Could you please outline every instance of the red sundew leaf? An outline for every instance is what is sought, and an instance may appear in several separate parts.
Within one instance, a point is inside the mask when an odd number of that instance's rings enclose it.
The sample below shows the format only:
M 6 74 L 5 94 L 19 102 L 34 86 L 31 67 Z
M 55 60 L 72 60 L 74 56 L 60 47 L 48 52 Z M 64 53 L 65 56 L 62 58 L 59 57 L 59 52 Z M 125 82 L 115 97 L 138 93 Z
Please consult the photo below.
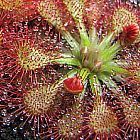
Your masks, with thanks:
M 39 1 L 35 1 L 35 0 L 32 1 L 28 0 L 30 1 L 24 0 L 16 0 L 15 2 L 15 0 L 11 2 L 3 1 L 1 2 L 0 0 L 0 7 L 5 10 L 9 11 L 9 12 L 14 20 L 18 21 L 22 21 L 26 19 L 30 20 L 34 18 L 36 15 L 37 17 L 37 10 L 36 8 Z
M 140 71 L 140 55 L 139 44 L 134 45 L 136 46 L 130 46 L 123 49 L 122 54 L 122 59 L 124 59 L 127 63 L 127 65 L 125 66 L 127 70 L 132 74 L 130 75 L 136 75 L 136 73 Z
M 123 78 L 121 85 L 122 85 L 123 91 L 124 92 L 128 95 L 132 95 L 137 96 L 140 92 L 140 74 L 139 76 L 140 72 L 140 57 L 139 42 L 138 44 L 127 46 L 122 49 L 121 55 L 120 59 L 125 61 L 126 63 L 127 64 L 123 66 L 128 72 L 129 74 L 124 77 Z
M 129 76 L 131 77 L 124 78 L 124 83 L 123 81 L 122 86 L 124 90 L 124 91 L 126 94 L 132 96 L 130 95 L 135 96 L 139 96 L 140 94 L 140 79 L 137 78 L 139 77 L 133 76 Z
M 63 32 L 63 31 L 65 32 L 67 30 L 73 34 L 79 33 L 78 32 L 78 31 L 74 20 L 72 16 L 71 15 L 70 11 L 68 11 L 67 6 L 62 0 L 57 1 L 49 0 L 44 0 L 46 1 L 41 1 L 38 5 L 38 11 L 43 18 L 59 30 L 59 32 Z
M 7 25 L 11 22 L 11 16 L 9 11 L 5 10 L 4 11 L 1 7 L 0 10 L 0 27 L 4 27 L 2 26 Z
M 2 44 L 3 39 L 2 32 L 3 31 L 0 31 L 0 47 Z
M 131 96 L 133 95 L 128 96 L 127 91 L 124 95 L 122 88 L 120 91 L 121 92 L 112 93 L 112 95 L 111 96 L 109 95 L 111 97 L 111 101 L 115 96 L 115 100 L 117 101 L 113 101 L 113 104 L 114 108 L 119 108 L 116 111 L 116 112 L 120 118 L 118 124 L 119 124 L 119 128 L 124 135 L 123 134 L 123 139 L 129 138 L 135 140 L 139 139 L 140 134 L 139 136 L 140 120 L 140 102 L 136 100 L 137 96 Z M 127 86 L 129 86 L 129 81 L 127 81 Z M 131 89 L 124 89 L 130 91 L 131 93 Z M 134 87 L 135 89 L 135 86 L 132 86 L 132 91 Z M 119 85 L 122 86 L 124 85 Z
M 77 27 L 76 24 L 76 20 L 75 22 L 73 15 L 71 14 L 75 12 L 75 10 L 77 10 L 76 4 L 77 4 L 74 0 L 73 3 L 72 2 L 73 1 L 70 2 L 66 0 L 62 1 L 64 0 L 59 0 L 59 2 L 55 2 L 58 10 L 60 11 L 60 14 L 59 15 L 63 24 L 63 25 L 65 28 L 67 30 L 72 33 L 78 33 Z M 69 7 L 68 8 L 68 4 L 69 6 L 71 2 L 72 3 L 73 5 Z M 70 9 L 72 8 L 73 6 L 73 9 Z
M 121 93 L 114 94 L 110 95 L 108 103 L 115 109 L 118 117 L 119 117 L 119 121 L 118 123 L 120 131 L 124 134 L 123 137 L 123 139 L 129 138 L 133 140 L 137 139 L 136 140 L 140 138 L 139 132 L 140 124 L 140 107 L 139 109 L 140 102 L 136 100 L 137 96 L 133 96 L 131 95 L 129 96 L 126 92 L 125 95 L 121 89 Z M 133 86 L 132 87 L 135 91 L 135 86 Z M 114 98 L 116 100 L 111 100 Z M 125 89 L 128 90 L 132 90 L 130 89 Z M 129 83 L 128 84 L 129 86 Z
M 42 17 L 43 17 L 51 24 L 57 28 L 62 30 L 66 30 L 65 29 L 61 20 L 60 16 L 59 16 L 60 14 L 59 9 L 58 11 L 56 3 L 52 0 L 46 0 L 44 1 L 40 1 L 37 8 L 38 8 L 38 11 Z
M 49 38 L 44 42 L 45 41 L 47 37 L 44 40 L 35 35 L 33 32 L 28 31 L 28 33 L 20 32 L 15 33 L 17 34 L 9 33 L 4 33 L 4 41 L 3 45 L 0 49 L 0 59 L 4 62 L 1 66 L 0 73 L 2 75 L 7 75 L 8 82 L 15 82 L 15 83 L 19 82 L 23 84 L 28 83 L 38 82 L 43 80 L 46 81 L 48 77 L 49 79 L 49 75 L 48 73 L 52 71 L 53 74 L 53 68 L 48 64 L 50 63 L 50 59 L 59 58 L 59 44 L 56 49 L 53 45 L 57 45 L 52 43 L 51 38 Z M 45 74 L 44 72 L 44 67 L 46 70 Z
M 76 0 L 71 1 L 67 0 L 63 0 L 63 2 L 66 6 L 71 15 L 74 19 L 75 21 L 79 23 L 82 22 L 83 16 L 84 2 L 81 0 L 78 1 Z
M 30 136 L 36 137 L 36 133 L 37 134 L 41 133 L 47 130 L 48 124 L 51 117 L 57 118 L 60 113 L 61 115 L 61 111 L 60 106 L 62 101 L 61 88 L 63 87 L 53 85 L 51 82 L 47 81 L 47 82 L 43 84 L 43 83 L 32 84 L 23 86 L 21 85 L 17 86 L 11 85 L 9 84 L 4 86 L 0 89 L 0 93 L 5 91 L 5 94 L 2 94 L 1 98 L 3 102 L 0 102 L 0 107 L 2 107 L 2 113 L 5 109 L 5 115 L 1 117 L 3 121 L 1 122 L 5 126 L 8 122 L 8 118 L 10 122 L 15 127 L 13 128 L 17 128 L 23 129 L 23 133 L 25 134 L 26 132 L 30 133 Z M 15 122 L 17 122 L 17 118 L 19 119 L 18 123 Z M 17 129 L 18 133 L 21 130 Z M 45 125 L 44 126 L 44 127 L 41 126 Z
M 30 1 L 23 3 L 23 5 L 14 11 L 13 9 L 13 17 L 18 21 L 25 20 L 26 19 L 31 20 L 38 16 L 37 5 L 39 1 Z
M 119 102 L 122 108 L 123 108 L 123 112 L 125 117 L 118 122 L 122 125 L 120 125 L 120 129 L 125 133 L 124 138 L 130 137 L 130 139 L 136 139 L 136 140 L 140 138 L 139 132 L 140 124 L 140 103 L 136 101 L 136 100 L 132 98 L 132 96 L 129 97 L 125 95 L 122 94 L 120 95 L 121 94 L 117 95 L 117 98 L 119 98 Z
M 9 0 L 11 1 L 4 0 L 0 0 L 0 7 L 6 10 L 12 10 L 18 7 L 22 4 L 23 0 Z
M 70 107 L 72 108 L 67 109 L 67 112 L 60 118 L 56 120 L 55 119 L 51 120 L 49 126 L 49 130 L 44 132 L 45 133 L 41 133 L 41 138 L 43 139 L 47 138 L 51 138 L 52 134 L 54 139 L 68 139 L 79 140 L 82 135 L 82 120 L 83 122 L 82 116 L 83 112 L 82 111 L 83 107 L 80 103 L 76 102 Z M 51 130 L 53 131 L 50 131 Z
M 86 139 L 90 139 L 88 138 L 95 139 L 95 140 L 99 138 L 102 139 L 114 139 L 118 138 L 122 139 L 123 137 L 121 135 L 121 130 L 119 128 L 119 124 L 118 126 L 119 121 L 119 117 L 115 111 L 114 111 L 113 107 L 109 106 L 103 101 L 102 97 L 98 97 L 92 102 L 93 101 L 86 103 L 89 105 L 87 105 L 88 107 L 87 108 L 85 117 L 83 117 L 84 121 L 82 131 L 83 129 L 83 133 L 88 134 L 83 137 Z
M 84 0 L 84 17 L 83 17 L 87 26 L 89 29 L 93 27 L 93 26 L 97 26 L 97 25 L 99 26 L 97 22 L 100 22 L 100 18 L 102 18 L 103 21 L 103 15 L 105 8 L 106 6 L 107 8 L 107 4 L 105 0 Z

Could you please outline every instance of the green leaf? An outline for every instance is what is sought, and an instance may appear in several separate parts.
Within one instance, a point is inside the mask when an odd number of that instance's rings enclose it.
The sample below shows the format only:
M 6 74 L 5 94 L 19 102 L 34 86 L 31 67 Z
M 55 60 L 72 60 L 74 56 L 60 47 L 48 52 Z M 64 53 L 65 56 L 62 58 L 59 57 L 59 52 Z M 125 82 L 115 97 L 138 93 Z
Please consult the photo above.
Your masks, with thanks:
M 74 19 L 78 22 L 82 22 L 81 21 L 83 18 L 83 14 L 84 4 L 83 0 L 63 0 L 64 4 L 66 5 L 68 10 L 71 14 Z
M 117 85 L 110 77 L 103 75 L 101 75 L 100 78 L 105 85 L 106 83 L 106 85 L 111 92 L 112 90 L 112 93 L 116 94 L 114 95 L 121 97 L 119 96 L 124 97 L 123 92 L 120 91 Z
M 114 62 L 112 61 L 110 62 L 108 62 L 102 65 L 101 70 L 101 72 L 107 72 L 111 74 L 113 73 L 120 74 L 128 73 L 126 69 L 122 68 Z
M 97 75 L 92 74 L 89 76 L 89 80 L 92 91 L 97 97 L 102 95 L 102 90 L 101 85 L 98 79 Z
M 97 35 L 96 29 L 94 27 L 90 29 L 89 32 L 89 39 L 91 43 L 91 47 L 96 47 L 98 43 L 99 39 Z
M 58 29 L 61 30 L 65 30 L 65 28 L 61 20 L 61 17 L 59 16 L 60 14 L 60 12 L 57 7 L 55 2 L 51 0 L 47 0 L 45 1 L 41 1 L 38 6 L 38 10 L 41 16 L 45 18 L 46 21 L 47 19 L 47 21 Z
M 100 75 L 100 77 L 99 77 L 102 82 L 107 85 L 107 86 L 110 90 L 114 92 L 119 92 L 117 90 L 118 88 L 115 82 L 108 76 L 104 75 Z
M 90 73 L 90 70 L 86 68 L 82 68 L 81 70 L 80 68 L 79 74 L 82 79 L 83 82 L 86 80 Z
M 113 36 L 114 33 L 111 33 L 111 34 L 105 37 L 98 47 L 100 50 L 104 50 L 106 47 L 111 46 L 111 40 Z
M 111 92 L 115 95 L 113 96 L 118 96 L 120 98 L 122 99 L 120 100 L 125 99 L 124 94 L 122 91 L 121 92 L 117 85 L 111 78 L 104 75 L 103 77 L 103 74 L 101 78 L 104 84 L 106 84 L 106 85 L 110 91 L 113 91 Z
M 88 35 L 86 31 L 86 29 L 83 23 L 79 23 L 79 27 L 78 28 L 80 33 L 81 41 L 81 47 L 89 47 L 91 43 L 89 39 Z
M 62 32 L 63 37 L 64 37 L 70 46 L 71 48 L 72 54 L 77 57 L 81 56 L 80 55 L 80 47 L 79 43 L 75 40 L 69 32 L 65 31 L 66 32 Z
M 56 62 L 60 64 L 64 64 L 76 66 L 80 66 L 81 68 L 81 64 L 78 59 L 74 58 L 58 58 L 60 59 L 56 59 L 52 60 L 52 62 Z
M 101 61 L 105 63 L 112 60 L 113 58 L 114 60 L 114 58 L 118 52 L 119 51 L 119 47 L 118 44 L 114 44 L 114 45 L 106 47 L 104 50 L 100 51 L 100 53 L 99 53 Z
M 64 58 L 70 58 L 75 57 L 70 53 L 72 52 L 67 52 L 65 51 L 61 53 L 61 57 Z

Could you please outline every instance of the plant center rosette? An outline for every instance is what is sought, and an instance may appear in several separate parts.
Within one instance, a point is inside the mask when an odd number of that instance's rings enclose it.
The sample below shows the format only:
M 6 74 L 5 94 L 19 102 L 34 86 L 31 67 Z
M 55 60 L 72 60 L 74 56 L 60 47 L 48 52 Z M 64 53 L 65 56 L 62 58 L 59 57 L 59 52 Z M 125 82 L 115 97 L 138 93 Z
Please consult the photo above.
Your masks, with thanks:
M 99 35 L 95 28 L 96 27 L 91 26 L 87 31 L 84 21 L 84 13 L 85 13 L 84 9 L 87 3 L 82 1 L 76 2 L 78 1 L 68 2 L 67 0 L 56 2 L 46 0 L 42 2 L 38 5 L 38 10 L 45 20 L 46 20 L 54 26 L 59 30 L 63 37 L 68 43 L 68 51 L 63 51 L 63 48 L 61 58 L 55 59 L 50 62 L 64 65 L 68 65 L 73 70 L 68 70 L 66 75 L 60 78 L 59 82 L 64 84 L 65 89 L 71 93 L 80 95 L 79 96 L 81 100 L 84 95 L 85 90 L 89 84 L 95 95 L 100 96 L 103 94 L 98 88 L 103 85 L 107 86 L 109 90 L 113 90 L 112 87 L 117 89 L 115 82 L 118 82 L 131 73 L 125 67 L 128 63 L 123 60 L 118 60 L 117 56 L 121 51 L 121 46 L 120 41 L 116 41 L 116 35 L 115 31 L 103 37 L 99 38 Z M 61 17 L 64 13 L 58 6 L 58 4 L 67 7 L 67 10 L 71 15 L 70 19 L 73 19 L 78 30 L 77 36 L 75 36 L 69 31 L 67 27 L 64 23 L 64 19 Z M 73 5 L 78 5 L 80 6 L 74 9 Z M 134 32 L 132 25 L 131 24 L 131 28 Z M 56 9 L 54 14 L 53 9 Z M 127 16 L 127 13 L 122 13 Z M 54 15 L 55 16 L 50 16 L 50 14 Z M 49 3 L 49 6 L 46 4 Z M 50 12 L 48 11 L 52 11 L 52 13 Z
M 73 69 L 67 73 L 64 77 L 59 80 L 62 82 L 62 80 L 67 91 L 74 94 L 78 94 L 82 97 L 84 94 L 84 90 L 87 86 L 88 81 L 95 94 L 95 91 L 99 91 L 95 85 L 97 85 L 101 86 L 102 84 L 106 84 L 110 87 L 107 88 L 111 88 L 109 84 L 105 81 L 110 81 L 110 83 L 114 83 L 114 79 L 117 81 L 122 75 L 126 76 L 128 73 L 128 71 L 122 67 L 126 66 L 125 65 L 125 63 L 124 63 L 119 60 L 118 61 L 116 57 L 120 50 L 120 46 L 117 42 L 113 43 L 111 42 L 113 35 L 113 33 L 107 36 L 101 41 L 99 40 L 95 30 L 94 28 L 87 33 L 83 33 L 88 35 L 85 37 L 81 36 L 81 42 L 79 43 L 75 40 L 73 40 L 73 44 L 76 46 L 72 46 L 71 53 L 69 54 L 63 54 L 63 57 L 54 60 L 54 62 L 56 62 L 60 64 L 65 64 L 69 66 L 72 66 Z M 97 95 L 102 95 L 102 93 L 97 92 L 96 96 Z
M 35 18 L 37 15 L 37 9 L 36 11 L 37 2 L 40 0 L 34 0 L 36 1 L 32 0 L 0 0 L 0 8 L 4 10 L 5 11 L 6 11 L 11 15 L 12 19 L 12 20 L 17 21 L 24 21 L 30 18 L 31 19 Z

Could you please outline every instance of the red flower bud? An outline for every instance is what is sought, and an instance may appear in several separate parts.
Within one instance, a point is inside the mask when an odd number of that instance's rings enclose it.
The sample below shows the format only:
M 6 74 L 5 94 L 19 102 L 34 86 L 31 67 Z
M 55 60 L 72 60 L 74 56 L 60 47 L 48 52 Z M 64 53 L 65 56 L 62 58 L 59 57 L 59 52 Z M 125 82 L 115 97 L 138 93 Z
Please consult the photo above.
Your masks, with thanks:
M 123 29 L 121 37 L 120 35 L 121 40 L 122 40 L 126 43 L 134 42 L 137 38 L 139 34 L 139 26 L 136 24 L 130 24 L 132 25 L 124 26 Z
M 64 80 L 64 86 L 68 92 L 72 93 L 77 94 L 82 92 L 84 88 L 84 86 L 82 82 L 82 79 L 76 76 L 75 76 L 71 78 L 66 78 L 68 79 Z

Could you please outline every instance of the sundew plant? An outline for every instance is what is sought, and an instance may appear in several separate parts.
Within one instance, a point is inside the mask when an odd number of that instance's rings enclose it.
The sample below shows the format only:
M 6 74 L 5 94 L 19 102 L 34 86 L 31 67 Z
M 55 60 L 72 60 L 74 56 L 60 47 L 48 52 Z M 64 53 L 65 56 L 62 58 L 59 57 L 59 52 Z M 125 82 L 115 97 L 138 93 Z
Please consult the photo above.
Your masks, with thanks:
M 0 0 L 0 134 L 0 138 L 8 140 L 16 139 L 23 140 L 25 139 L 30 140 L 38 139 L 37 140 L 140 140 L 140 12 L 139 3 L 135 1 L 107 0 L 10 0 Z

